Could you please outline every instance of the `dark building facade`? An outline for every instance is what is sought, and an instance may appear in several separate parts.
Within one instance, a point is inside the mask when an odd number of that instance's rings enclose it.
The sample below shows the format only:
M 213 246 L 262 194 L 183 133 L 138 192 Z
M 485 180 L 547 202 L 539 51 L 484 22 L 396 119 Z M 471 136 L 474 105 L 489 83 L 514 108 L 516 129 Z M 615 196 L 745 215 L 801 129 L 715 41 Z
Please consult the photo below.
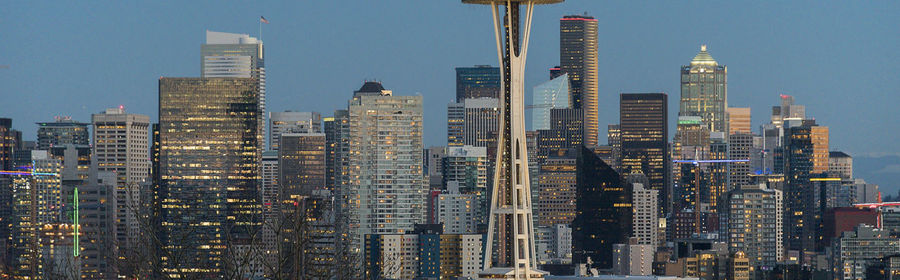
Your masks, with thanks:
M 37 150 L 48 150 L 53 146 L 66 144 L 83 145 L 90 145 L 91 139 L 89 135 L 88 127 L 91 123 L 83 123 L 72 120 L 67 117 L 58 117 L 55 122 L 41 122 L 37 123 L 39 127 L 37 133 Z
M 668 186 L 670 175 L 670 160 L 668 151 L 667 98 L 666 93 L 622 93 L 620 97 L 620 128 L 621 154 L 620 167 L 623 174 L 642 173 L 648 177 L 650 184 L 650 189 L 659 190 L 660 217 L 664 217 L 668 212 L 671 200 L 671 192 Z
M 472 67 L 456 67 L 456 85 L 457 95 L 456 102 L 462 102 L 466 99 L 489 97 L 490 98 L 499 98 L 501 76 L 499 68 L 486 65 L 479 65 Z
M 583 131 L 583 120 L 584 115 L 581 109 L 567 109 L 551 109 L 550 124 L 550 129 L 546 130 L 538 130 L 538 158 L 540 162 L 545 159 L 550 155 L 562 155 L 571 149 L 578 149 L 584 144 Z
M 577 159 L 576 192 L 576 215 L 572 225 L 573 263 L 586 263 L 588 256 L 592 260 L 595 268 L 608 269 L 614 266 L 613 252 L 613 244 L 625 244 L 632 232 L 633 203 L 632 196 L 632 188 L 630 184 L 626 184 L 617 172 L 589 149 L 582 146 L 578 151 Z
M 262 116 L 257 82 L 251 78 L 160 78 L 159 83 L 159 151 L 158 174 L 160 182 L 158 194 L 161 228 L 158 227 L 162 253 L 160 260 L 161 272 L 172 277 L 186 277 L 215 278 L 222 277 L 230 269 L 229 264 L 240 263 L 237 246 L 251 244 L 253 233 L 259 232 L 262 216 L 259 187 L 261 181 L 260 166 L 263 137 L 258 128 Z
M 803 252 L 814 252 L 817 245 L 816 232 L 819 228 L 817 221 L 821 221 L 822 210 L 820 203 L 824 194 L 820 188 L 811 183 L 810 179 L 816 175 L 828 171 L 828 127 L 820 127 L 813 121 L 804 120 L 802 125 L 784 128 L 783 160 L 785 177 L 784 202 L 785 206 L 784 229 L 783 233 L 785 249 Z
M 279 200 L 282 210 L 282 216 L 277 224 L 280 229 L 281 259 L 286 259 L 283 276 L 287 278 L 324 278 L 333 274 L 330 269 L 334 261 L 334 219 L 332 204 L 333 195 L 326 185 L 326 137 L 324 133 L 282 133 L 279 157 Z
M 6 118 L 0 118 L 0 170 L 13 170 L 13 161 L 14 148 L 17 144 L 13 134 L 14 130 L 12 130 L 12 119 Z
M 598 91 L 598 21 L 592 17 L 585 15 L 571 15 L 560 18 L 560 70 L 569 75 L 570 85 L 570 95 L 571 109 L 583 109 L 584 119 L 584 144 L 589 147 L 598 145 L 599 126 L 598 111 L 599 100 Z

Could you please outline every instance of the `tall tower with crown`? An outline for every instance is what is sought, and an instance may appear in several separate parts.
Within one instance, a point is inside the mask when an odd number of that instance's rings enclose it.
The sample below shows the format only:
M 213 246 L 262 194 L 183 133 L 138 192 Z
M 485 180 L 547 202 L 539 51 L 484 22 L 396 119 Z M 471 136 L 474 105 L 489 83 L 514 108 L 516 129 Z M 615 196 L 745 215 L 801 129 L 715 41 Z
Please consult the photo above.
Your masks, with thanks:
M 537 269 L 535 254 L 531 196 L 525 127 L 524 106 L 524 70 L 527 54 L 534 6 L 541 4 L 549 4 L 563 2 L 563 0 L 462 0 L 463 3 L 489 5 L 491 9 L 495 36 L 501 68 L 500 112 L 496 164 L 491 199 L 486 251 L 482 270 L 479 274 L 479 279 L 543 279 L 546 273 Z M 499 7 L 504 5 L 502 15 Z

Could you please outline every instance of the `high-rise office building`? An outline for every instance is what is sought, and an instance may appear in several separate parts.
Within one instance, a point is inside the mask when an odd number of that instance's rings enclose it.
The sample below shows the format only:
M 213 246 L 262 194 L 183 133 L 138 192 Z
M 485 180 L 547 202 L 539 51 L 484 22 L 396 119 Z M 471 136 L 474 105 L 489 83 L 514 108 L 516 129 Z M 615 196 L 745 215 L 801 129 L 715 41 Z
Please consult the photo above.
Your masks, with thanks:
M 460 193 L 459 181 L 451 181 L 448 185 L 446 189 L 441 191 L 437 196 L 435 208 L 436 223 L 442 225 L 444 233 L 453 234 L 473 234 L 478 232 L 478 225 L 483 222 L 477 218 L 478 211 L 485 208 L 479 202 L 477 193 Z
M 476 224 L 481 224 L 486 225 L 488 216 L 488 192 L 489 172 L 488 168 L 490 159 L 487 154 L 487 148 L 483 147 L 465 146 L 460 147 L 447 147 L 446 152 L 442 160 L 442 185 L 444 189 L 450 189 L 450 186 L 455 186 L 459 189 L 458 193 L 468 195 L 474 195 L 475 200 L 475 204 L 472 205 L 475 216 Z M 451 231 L 444 230 L 449 233 Z
M 258 134 L 263 136 L 267 135 L 265 118 L 266 106 L 266 79 L 264 49 L 263 43 L 260 39 L 244 34 L 217 32 L 206 30 L 206 43 L 202 45 L 201 50 L 202 61 L 201 66 L 201 77 L 208 78 L 254 78 L 257 88 L 260 111 L 264 113 L 259 117 Z M 262 146 L 265 151 L 266 144 L 264 141 Z
M 93 149 L 98 171 L 102 172 L 107 171 L 116 173 L 116 185 L 115 194 L 116 198 L 115 221 L 116 238 L 121 249 L 132 250 L 137 244 L 140 234 L 140 223 L 137 216 L 140 206 L 140 196 L 139 189 L 141 184 L 149 181 L 150 164 L 148 150 L 150 138 L 149 133 L 150 118 L 146 115 L 126 113 L 123 107 L 105 109 L 104 113 L 92 114 L 93 134 Z
M 829 163 L 828 173 L 846 179 L 853 178 L 853 158 L 849 155 L 841 151 L 830 151 L 828 159 Z
M 537 197 L 534 201 L 534 208 L 535 226 L 540 227 L 542 226 L 551 227 L 559 224 L 570 225 L 575 218 L 576 214 L 575 204 L 576 200 L 576 179 L 577 175 L 576 160 L 576 149 L 572 149 L 564 154 L 557 154 L 551 155 L 540 163 L 539 182 L 536 186 Z
M 279 150 L 280 136 L 284 133 L 322 133 L 322 118 L 320 113 L 316 112 L 300 112 L 287 111 L 283 112 L 269 112 L 269 150 Z
M 785 186 L 784 191 L 785 207 L 784 232 L 786 249 L 803 252 L 815 252 L 817 227 L 813 222 L 819 205 L 815 202 L 821 198 L 812 194 L 816 192 L 810 181 L 813 176 L 827 171 L 829 150 L 828 141 L 828 127 L 816 125 L 814 120 L 804 120 L 801 125 L 793 126 L 786 123 L 784 129 L 783 160 L 784 164 Z
M 498 106 L 498 99 L 494 98 L 475 98 L 473 99 L 465 99 L 459 102 L 448 104 L 448 146 L 462 146 L 467 145 L 481 147 L 487 147 L 492 145 L 496 140 L 494 136 L 498 129 L 500 109 Z
M 752 155 L 754 135 L 745 133 L 736 133 L 728 135 L 727 159 L 732 160 L 750 160 Z M 745 162 L 729 162 L 729 190 L 738 188 L 741 186 L 750 184 L 751 165 L 749 161 Z
M 160 257 L 161 273 L 174 277 L 222 277 L 227 269 L 226 264 L 243 261 L 231 259 L 241 257 L 237 251 L 245 250 L 254 241 L 250 236 L 260 230 L 262 211 L 259 188 L 263 136 L 258 126 L 263 124 L 258 82 L 252 78 L 160 78 L 159 83 L 159 133 L 158 168 L 159 184 L 156 196 L 160 209 L 158 235 L 162 244 L 160 250 L 179 255 L 178 259 Z
M 664 216 L 668 212 L 671 195 L 668 186 L 670 176 L 668 172 L 670 163 L 668 150 L 667 97 L 666 93 L 622 93 L 620 97 L 620 126 L 622 153 L 620 159 L 622 174 L 642 173 L 648 177 L 649 183 L 646 188 L 659 191 L 659 206 L 660 216 Z
M 266 263 L 276 263 L 279 250 L 277 239 L 277 228 L 280 224 L 281 205 L 278 203 L 279 181 L 279 151 L 273 150 L 262 152 L 262 158 L 260 163 L 261 173 L 261 183 L 260 187 L 261 199 L 263 210 L 263 225 L 262 230 L 259 234 L 263 243 L 263 249 L 265 253 Z M 268 271 L 264 273 L 272 273 Z
M 634 209 L 632 237 L 636 238 L 636 244 L 645 245 L 651 245 L 654 251 L 659 246 L 659 226 L 658 203 L 658 190 L 649 189 L 644 187 L 650 183 L 644 174 L 630 174 L 627 178 L 626 184 L 630 184 L 632 188 L 633 208 Z
M 570 95 L 571 108 L 583 110 L 584 118 L 584 145 L 590 147 L 598 145 L 599 125 L 598 113 L 599 105 L 598 48 L 598 21 L 592 17 L 585 15 L 571 15 L 560 18 L 560 67 L 562 72 L 568 74 L 570 82 Z
M 900 251 L 900 239 L 889 236 L 887 231 L 865 224 L 860 224 L 852 231 L 848 231 L 843 233 L 840 239 L 835 245 L 835 252 L 833 256 L 835 279 L 865 279 L 866 266 L 873 263 L 886 256 L 894 255 Z
M 324 133 L 283 133 L 281 137 L 279 156 L 279 173 L 278 204 L 281 211 L 277 225 L 281 256 L 287 256 L 288 260 L 284 261 L 285 266 L 282 276 L 288 278 L 309 278 L 316 279 L 332 275 L 332 266 L 335 260 L 334 241 L 334 211 L 332 203 L 333 194 L 326 187 L 326 137 Z
M 473 67 L 459 67 L 455 68 L 456 72 L 456 102 L 462 102 L 466 99 L 489 98 L 499 98 L 501 82 L 500 68 L 487 65 L 477 65 Z
M 446 187 L 443 177 L 443 161 L 446 155 L 448 147 L 442 146 L 432 146 L 423 150 L 424 163 L 423 170 L 426 176 L 428 185 L 430 190 L 438 190 Z
M 532 121 L 531 130 L 543 130 L 550 129 L 550 113 L 551 109 L 560 109 L 569 108 L 570 104 L 569 87 L 569 83 L 568 74 L 562 74 L 562 76 L 556 77 L 533 88 L 532 112 Z
M 89 123 L 83 123 L 72 120 L 70 117 L 56 117 L 55 122 L 38 122 L 37 141 L 37 150 L 49 150 L 52 146 L 68 144 L 81 145 L 90 145 L 91 140 L 89 136 Z
M 681 67 L 681 95 L 679 116 L 699 116 L 711 132 L 729 132 L 726 119 L 727 97 L 727 66 L 719 65 L 707 51 L 706 45 L 702 45 L 701 50 L 688 65 Z
M 741 185 L 729 192 L 727 198 L 726 207 L 728 219 L 727 239 L 730 253 L 744 252 L 750 261 L 750 265 L 756 270 L 773 267 L 779 262 L 783 260 L 783 252 L 782 220 L 783 216 L 782 191 L 766 187 L 765 184 L 753 185 Z
M 347 183 L 340 186 L 342 212 L 349 216 L 348 233 L 356 250 L 362 248 L 364 234 L 402 234 L 412 231 L 415 224 L 424 222 L 425 210 L 422 205 L 425 200 L 427 186 L 424 181 L 423 166 L 423 109 L 421 96 L 395 96 L 378 82 L 366 82 L 349 102 L 349 125 L 347 165 Z
M 621 150 L 621 139 L 620 124 L 609 124 L 608 127 L 608 131 L 607 135 L 608 141 L 608 145 L 611 149 L 611 156 L 612 162 L 608 164 L 610 164 L 615 170 L 620 170 Z
M 62 210 L 66 199 L 62 194 L 62 164 L 60 160 L 51 158 L 46 150 L 32 151 L 30 168 L 19 174 L 11 176 L 12 186 L 12 196 L 10 249 L 9 256 L 12 261 L 10 274 L 16 279 L 44 279 L 46 274 L 77 269 L 80 266 L 67 256 L 73 256 L 72 236 L 58 230 L 65 222 L 68 227 L 74 221 L 65 219 L 66 215 Z M 55 268 L 50 268 L 48 263 L 59 264 Z
M 140 183 L 148 180 L 150 166 L 148 154 L 149 140 L 149 116 L 138 114 L 132 114 L 126 113 L 123 107 L 107 109 L 103 112 L 91 115 L 94 132 L 94 151 L 99 171 L 112 171 L 117 173 L 117 184 L 123 185 Z
M 122 260 L 116 258 L 122 255 L 117 249 L 121 250 L 125 244 L 115 242 L 118 229 L 117 212 L 117 174 L 111 171 L 98 171 L 94 165 L 87 180 L 82 181 L 78 186 L 77 204 L 73 204 L 73 210 L 77 208 L 78 218 L 77 223 L 79 227 L 78 234 L 78 241 L 79 247 L 78 258 L 80 258 L 80 271 L 82 279 L 114 279 L 118 277 L 117 272 L 120 266 L 124 267 Z M 74 201 L 75 197 L 70 198 Z
M 332 192 L 337 193 L 339 187 L 343 184 L 347 183 L 345 175 L 347 171 L 347 160 L 349 156 L 349 112 L 344 108 L 343 110 L 335 110 L 334 116 L 324 120 L 323 128 L 326 136 L 326 185 Z
M 738 133 L 751 134 L 751 107 L 728 107 L 726 110 L 727 120 L 728 118 L 729 135 Z
M 582 147 L 577 157 L 576 216 L 572 223 L 573 263 L 587 263 L 588 257 L 592 260 L 595 268 L 613 268 L 613 244 L 625 244 L 632 232 L 633 211 L 632 190 L 630 184 L 625 184 L 619 174 L 608 165 L 588 148 Z
M 8 118 L 0 118 L 0 167 L 3 170 L 12 170 L 14 161 L 14 149 L 17 144 L 12 134 L 12 119 Z
M 538 151 L 538 161 L 540 162 L 546 159 L 551 155 L 562 155 L 573 149 L 578 149 L 584 144 L 583 139 L 584 135 L 583 130 L 584 115 L 581 109 L 575 109 L 566 108 L 562 109 L 550 109 L 550 129 L 544 130 L 538 130 L 538 137 L 537 141 Z

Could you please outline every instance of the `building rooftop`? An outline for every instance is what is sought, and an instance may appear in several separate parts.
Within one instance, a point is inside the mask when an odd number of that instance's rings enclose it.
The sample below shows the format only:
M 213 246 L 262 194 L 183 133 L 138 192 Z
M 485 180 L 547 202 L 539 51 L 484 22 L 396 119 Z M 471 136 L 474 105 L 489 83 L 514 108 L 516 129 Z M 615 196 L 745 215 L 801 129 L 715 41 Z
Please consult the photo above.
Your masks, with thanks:
M 380 93 L 385 89 L 380 82 L 374 81 L 366 81 L 357 92 L 374 93 Z
M 841 151 L 830 151 L 829 153 L 829 157 L 832 158 L 850 158 L 851 156 Z
M 701 51 L 692 59 L 691 64 L 692 65 L 700 64 L 703 65 L 713 65 L 713 66 L 717 65 L 717 63 L 713 57 L 707 52 L 707 46 L 705 45 L 701 45 Z

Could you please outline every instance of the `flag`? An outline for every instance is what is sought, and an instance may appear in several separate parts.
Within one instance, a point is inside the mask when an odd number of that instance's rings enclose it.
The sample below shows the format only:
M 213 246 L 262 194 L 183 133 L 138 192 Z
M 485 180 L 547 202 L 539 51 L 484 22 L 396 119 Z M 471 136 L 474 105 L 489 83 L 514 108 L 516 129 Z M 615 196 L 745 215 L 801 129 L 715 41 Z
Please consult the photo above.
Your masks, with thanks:
M 269 24 L 269 21 L 262 16 L 260 18 L 260 22 L 264 23 Z

